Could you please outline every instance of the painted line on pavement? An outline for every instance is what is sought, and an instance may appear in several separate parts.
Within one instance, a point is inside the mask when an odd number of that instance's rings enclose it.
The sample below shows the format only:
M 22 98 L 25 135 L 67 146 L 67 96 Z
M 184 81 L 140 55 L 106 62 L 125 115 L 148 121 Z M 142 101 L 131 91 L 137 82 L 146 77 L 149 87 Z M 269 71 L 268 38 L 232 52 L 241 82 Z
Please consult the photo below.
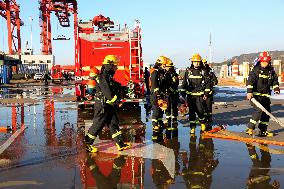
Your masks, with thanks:
M 5 143 L 0 146 L 0 156 L 14 141 L 27 127 L 24 126 L 24 127 L 16 131 L 9 139 L 5 141 Z
M 40 185 L 44 184 L 36 181 L 7 181 L 5 182 L 1 182 L 0 184 L 0 188 L 5 187 L 21 186 L 26 185 Z

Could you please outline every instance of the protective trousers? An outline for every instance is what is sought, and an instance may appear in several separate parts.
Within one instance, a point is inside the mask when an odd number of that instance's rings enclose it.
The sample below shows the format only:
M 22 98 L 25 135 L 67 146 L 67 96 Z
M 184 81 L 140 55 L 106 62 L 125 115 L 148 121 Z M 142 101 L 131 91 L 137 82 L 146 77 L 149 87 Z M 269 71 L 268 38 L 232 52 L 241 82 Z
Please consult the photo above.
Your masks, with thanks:
M 206 122 L 204 114 L 205 110 L 204 105 L 204 101 L 202 96 L 191 96 L 187 98 L 188 103 L 189 107 L 189 115 L 190 127 L 192 128 L 196 127 L 196 124 L 198 121 L 196 117 L 196 113 L 198 116 L 200 124 L 205 124 Z
M 248 124 L 248 128 L 253 129 L 255 129 L 257 123 L 259 123 L 258 128 L 262 131 L 267 131 L 267 128 L 269 120 L 270 117 L 264 112 L 257 107 L 252 103 L 253 106 L 255 110 L 253 114 L 252 113 L 252 117 L 250 120 Z M 267 111 L 271 112 L 270 103 L 271 103 L 269 97 L 260 97 L 256 96 L 254 97 Z
M 114 107 L 108 104 L 105 104 L 97 100 L 94 106 L 94 115 L 93 124 L 89 129 L 88 134 L 90 134 L 92 136 L 97 137 L 98 135 L 102 130 L 104 126 L 108 126 L 110 130 L 110 132 L 114 141 L 119 144 L 123 143 L 123 139 L 121 131 L 119 131 L 119 123 L 117 115 Z M 87 141 L 87 143 L 91 144 L 95 141 L 89 140 L 91 141 Z
M 213 99 L 213 95 L 210 95 L 205 101 L 204 105 L 205 107 L 205 111 L 204 115 L 205 113 L 205 118 L 207 122 L 212 122 L 212 109 Z
M 173 94 L 170 94 L 168 97 L 168 107 L 166 111 L 166 124 L 167 130 L 176 130 L 177 128 L 177 122 L 178 112 L 179 94 L 177 93 Z
M 158 98 L 156 94 L 152 94 L 151 97 L 152 111 L 153 109 L 152 115 L 152 119 L 153 133 L 152 138 L 153 140 L 157 140 L 162 134 L 162 129 L 163 123 L 162 119 L 163 115 L 163 111 L 161 110 L 157 104 Z

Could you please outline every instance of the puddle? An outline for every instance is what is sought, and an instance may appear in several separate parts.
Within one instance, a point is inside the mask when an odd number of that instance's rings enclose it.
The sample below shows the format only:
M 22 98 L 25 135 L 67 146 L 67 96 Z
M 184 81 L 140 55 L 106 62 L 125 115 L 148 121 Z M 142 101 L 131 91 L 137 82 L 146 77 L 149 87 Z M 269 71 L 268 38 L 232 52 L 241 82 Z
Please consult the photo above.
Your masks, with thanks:
M 270 153 L 271 149 L 284 150 L 280 147 L 262 146 L 255 144 L 251 146 L 241 142 L 220 140 L 200 137 L 200 126 L 196 130 L 196 136 L 190 136 L 189 132 L 190 128 L 179 123 L 178 132 L 166 137 L 164 141 L 155 146 L 159 147 L 143 148 L 146 152 L 142 153 L 136 149 L 125 153 L 118 153 L 111 141 L 107 144 L 112 146 L 114 150 L 100 152 L 96 154 L 89 154 L 85 153 L 83 141 L 83 130 L 92 125 L 92 112 L 78 110 L 75 102 L 63 102 L 55 99 L 65 98 L 74 94 L 74 88 L 55 86 L 50 86 L 46 89 L 37 86 L 38 90 L 33 90 L 30 85 L 22 88 L 24 98 L 36 99 L 38 103 L 10 104 L 0 106 L 0 126 L 12 125 L 19 129 L 23 123 L 28 127 L 25 131 L 0 157 L 4 161 L 9 163 L 0 168 L 0 182 L 13 180 L 32 181 L 41 184 L 40 188 L 99 188 L 103 186 L 109 188 L 228 188 L 281 188 L 284 182 L 284 172 L 282 168 L 284 164 L 283 155 Z M 152 131 L 151 118 L 148 106 L 141 103 L 139 109 L 121 112 L 119 114 L 122 133 L 128 141 L 144 145 L 151 144 Z M 246 125 L 237 122 L 226 127 L 229 131 L 244 132 Z M 98 137 L 106 145 L 111 138 L 109 131 L 106 127 Z M 237 94 L 243 94 L 242 89 L 226 88 L 218 88 L 227 95 L 233 91 Z M 0 143 L 2 144 L 12 134 L 8 133 L 0 133 Z M 15 92 L 11 90 L 2 93 L 2 98 L 15 96 Z M 17 186 L 17 188 L 26 188 L 26 186 Z M 29 185 L 30 189 L 38 186 Z

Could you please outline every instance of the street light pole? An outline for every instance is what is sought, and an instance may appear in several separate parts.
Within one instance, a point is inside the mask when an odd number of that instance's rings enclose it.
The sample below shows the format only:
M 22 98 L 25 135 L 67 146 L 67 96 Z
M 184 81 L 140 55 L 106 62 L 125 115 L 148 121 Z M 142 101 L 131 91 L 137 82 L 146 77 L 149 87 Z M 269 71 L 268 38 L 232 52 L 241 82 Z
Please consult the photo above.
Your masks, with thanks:
M 33 19 L 30 15 L 29 19 L 30 21 L 30 36 L 31 34 L 30 39 L 31 47 L 31 51 L 33 51 L 33 42 L 32 29 L 32 23 Z
M 211 31 L 209 34 L 209 62 L 211 65 L 212 61 L 212 40 Z

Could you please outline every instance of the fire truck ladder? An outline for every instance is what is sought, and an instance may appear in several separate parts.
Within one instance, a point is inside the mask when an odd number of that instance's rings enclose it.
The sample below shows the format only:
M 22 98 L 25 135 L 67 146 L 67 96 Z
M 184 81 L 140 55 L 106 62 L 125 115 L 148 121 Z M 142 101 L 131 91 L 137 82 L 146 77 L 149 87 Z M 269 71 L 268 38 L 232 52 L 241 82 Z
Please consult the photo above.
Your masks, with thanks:
M 129 67 L 130 73 L 130 78 L 136 77 L 139 81 L 140 78 L 139 78 L 141 74 L 141 42 L 140 33 L 140 29 L 139 24 L 137 28 L 137 37 L 136 35 L 132 36 L 133 30 L 132 32 L 129 28 L 129 37 L 130 55 L 130 63 Z M 138 66 L 138 73 L 137 72 L 137 71 L 133 71 L 132 69 L 137 67 Z M 133 64 L 132 60 L 134 59 L 139 60 L 134 64 Z M 136 44 L 137 41 L 137 46 L 133 44 Z M 137 73 L 138 75 L 138 77 L 137 78 Z M 136 23 L 138 24 L 140 23 Z M 133 42 L 135 43 L 132 43 Z M 138 53 L 135 53 L 136 52 Z

